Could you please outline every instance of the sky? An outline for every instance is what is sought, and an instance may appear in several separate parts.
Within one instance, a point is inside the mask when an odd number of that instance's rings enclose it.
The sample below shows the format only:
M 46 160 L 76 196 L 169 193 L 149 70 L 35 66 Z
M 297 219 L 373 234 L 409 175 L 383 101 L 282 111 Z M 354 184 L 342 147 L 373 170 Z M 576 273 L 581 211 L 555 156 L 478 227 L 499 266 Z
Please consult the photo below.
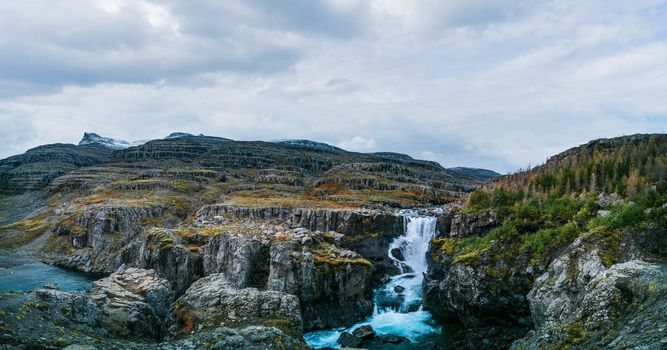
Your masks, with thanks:
M 392 151 L 438 162 L 446 167 L 463 166 L 487 168 L 504 173 L 544 162 L 548 156 L 596 138 L 667 131 L 667 1 L 641 0 L 570 0 L 548 1 L 497 0 L 282 0 L 197 1 L 185 0 L 30 0 L 0 1 L 0 159 L 48 142 L 77 143 L 85 131 L 128 141 L 161 138 L 176 131 L 225 137 L 238 140 L 311 139 L 359 152 Z

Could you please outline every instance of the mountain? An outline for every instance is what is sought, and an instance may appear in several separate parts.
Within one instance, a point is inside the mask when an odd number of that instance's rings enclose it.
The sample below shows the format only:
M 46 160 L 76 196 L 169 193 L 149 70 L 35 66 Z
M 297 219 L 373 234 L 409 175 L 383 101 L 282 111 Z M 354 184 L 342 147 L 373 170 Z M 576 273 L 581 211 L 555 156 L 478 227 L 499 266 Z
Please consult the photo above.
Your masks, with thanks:
M 388 153 L 368 154 L 349 152 L 327 144 L 306 140 L 285 140 L 272 142 L 248 141 L 236 141 L 223 138 L 183 133 L 173 133 L 163 139 L 134 143 L 114 139 L 87 132 L 78 145 L 48 145 L 29 150 L 24 154 L 0 161 L 0 193 L 21 193 L 34 190 L 71 191 L 112 187 L 123 181 L 131 183 L 143 181 L 151 174 L 178 169 L 183 172 L 197 174 L 187 178 L 195 183 L 202 181 L 198 176 L 205 172 L 215 178 L 233 179 L 236 184 L 223 190 L 228 197 L 238 197 L 243 200 L 260 195 L 260 188 L 279 197 L 311 201 L 315 198 L 326 203 L 348 203 L 360 205 L 402 205 L 443 201 L 444 197 L 473 189 L 480 181 L 463 174 L 449 171 L 433 162 L 417 160 L 407 156 Z M 150 175 L 165 186 L 170 180 L 158 175 Z M 381 194 L 373 200 L 367 200 L 370 193 Z
M 484 181 L 502 176 L 502 175 L 496 172 L 491 170 L 475 168 L 459 167 L 452 168 L 446 168 L 451 171 L 469 176 L 476 179 L 480 181 Z

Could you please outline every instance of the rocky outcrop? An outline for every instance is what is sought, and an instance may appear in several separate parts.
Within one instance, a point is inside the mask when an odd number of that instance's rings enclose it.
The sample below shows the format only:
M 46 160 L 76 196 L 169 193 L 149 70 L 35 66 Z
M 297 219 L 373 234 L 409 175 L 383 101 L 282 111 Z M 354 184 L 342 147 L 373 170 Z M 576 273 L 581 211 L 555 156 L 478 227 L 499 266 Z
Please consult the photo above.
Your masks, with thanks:
M 289 221 L 293 215 L 294 209 L 283 207 L 243 207 L 220 204 L 213 204 L 202 207 L 197 213 L 197 219 L 201 222 L 211 221 L 218 216 L 230 216 L 239 219 L 246 218 L 258 220 L 266 220 Z
M 450 237 L 465 237 L 475 235 L 485 235 L 500 224 L 500 219 L 496 211 L 489 210 L 476 213 L 458 213 L 451 218 Z
M 77 209 L 70 213 L 60 214 L 64 216 L 53 230 L 58 235 L 68 235 L 71 244 L 76 248 L 90 247 L 96 252 L 105 252 L 115 240 L 119 240 L 124 244 L 128 244 L 143 228 L 145 221 L 159 217 L 166 209 L 164 205 L 157 203 L 142 205 L 130 205 L 120 202 L 115 203 L 89 205 L 81 210 Z
M 192 282 L 203 276 L 202 259 L 197 250 L 190 250 L 182 239 L 173 234 L 169 229 L 153 228 L 142 234 L 138 234 L 127 245 L 113 239 L 111 244 L 103 246 L 103 250 L 97 252 L 88 246 L 70 253 L 61 253 L 45 252 L 41 254 L 41 259 L 48 263 L 88 273 L 108 274 L 113 272 L 122 266 L 154 270 L 160 276 L 168 280 L 176 295 L 181 295 Z
M 493 242 L 484 250 L 461 254 L 453 251 L 453 241 L 459 238 L 443 238 L 432 241 L 427 258 L 429 267 L 423 282 L 423 307 L 432 313 L 434 317 L 453 325 L 448 328 L 456 342 L 455 347 L 475 349 L 482 343 L 487 349 L 505 349 L 516 339 L 524 335 L 532 325 L 529 308 L 526 296 L 538 271 L 530 262 L 530 255 L 520 251 L 515 243 L 501 242 Z
M 160 276 L 168 281 L 178 297 L 195 281 L 203 276 L 202 258 L 197 251 L 191 251 L 182 240 L 167 229 L 153 228 L 146 234 L 136 238 L 122 250 L 121 261 L 128 266 L 154 270 Z
M 509 325 L 530 326 L 530 319 L 528 305 L 525 295 L 529 289 L 532 279 L 530 274 L 518 274 L 510 279 L 502 278 L 508 276 L 498 276 L 489 269 L 497 269 L 497 263 L 485 262 L 481 261 L 477 266 L 455 261 L 453 257 L 444 254 L 439 256 L 439 261 L 433 264 L 424 281 L 424 308 L 430 311 L 438 318 L 457 321 L 468 327 L 476 327 L 488 324 L 504 323 Z
M 371 210 L 349 210 L 288 208 L 282 207 L 258 208 L 250 208 L 216 204 L 203 207 L 198 213 L 198 222 L 203 223 L 228 220 L 230 218 L 244 218 L 256 220 L 266 220 L 283 224 L 296 228 L 304 228 L 311 231 L 334 231 L 338 234 L 342 234 L 336 242 L 340 246 L 358 253 L 373 263 L 372 274 L 378 279 L 383 275 L 396 273 L 396 267 L 386 253 L 392 240 L 403 233 L 403 218 L 393 211 Z M 248 261 L 246 253 L 242 253 L 240 261 L 224 262 L 222 266 L 210 257 L 217 254 L 217 260 L 224 259 L 224 249 L 220 250 L 217 246 L 219 242 L 213 241 L 204 251 L 204 273 L 229 272 L 230 265 L 248 264 L 242 261 Z M 260 250 L 254 254 L 250 254 L 250 258 L 256 258 L 257 254 L 264 256 L 266 250 L 258 248 L 259 242 L 254 242 L 254 248 L 247 247 L 251 251 Z M 240 286 L 247 286 L 247 278 L 240 278 Z M 226 237 L 219 240 L 227 242 Z M 260 272 L 258 276 L 265 276 Z M 255 284 L 256 288 L 262 286 Z M 263 242 L 263 246 L 269 246 Z M 230 251 L 238 251 L 237 248 Z M 237 271 L 241 270 L 236 266 Z
M 202 250 L 203 271 L 205 275 L 219 273 L 223 273 L 227 276 L 235 276 L 229 281 L 236 288 L 244 288 L 248 287 L 265 288 L 269 273 L 269 260 L 270 241 L 267 239 L 261 239 L 239 235 L 223 233 L 211 238 Z
M 222 326 L 234 328 L 241 328 L 253 325 L 259 325 L 275 327 L 292 336 L 301 337 L 303 329 L 299 305 L 299 300 L 296 296 L 276 291 L 260 291 L 255 288 L 236 289 L 223 274 L 214 274 L 196 281 L 174 304 L 172 310 L 177 322 L 176 334 L 188 334 Z
M 146 338 L 157 340 L 164 336 L 171 322 L 169 307 L 174 297 L 169 282 L 159 277 L 154 271 L 134 268 L 119 271 L 106 278 L 93 282 L 90 298 L 96 303 L 101 312 L 102 324 L 110 333 L 120 337 L 126 337 L 139 339 Z
M 647 349 L 660 349 L 667 344 L 663 327 L 667 321 L 664 310 L 667 305 L 667 263 L 652 263 L 641 260 L 641 254 L 631 242 L 625 245 L 624 253 L 618 256 L 621 261 L 607 267 L 601 257 L 603 248 L 598 241 L 599 232 L 591 232 L 575 241 L 564 254 L 553 261 L 546 272 L 536 280 L 535 284 L 527 296 L 536 330 L 529 333 L 527 337 L 513 344 L 515 349 L 532 349 L 563 346 L 585 349 L 590 348 L 629 348 L 640 344 Z
M 271 258 L 270 273 L 268 280 L 268 289 L 280 291 L 298 296 L 301 302 L 301 309 L 305 330 L 348 326 L 372 313 L 372 304 L 370 296 L 370 263 L 354 252 L 342 250 L 332 245 L 321 243 L 315 246 L 313 241 L 306 239 L 301 242 L 294 241 L 276 242 L 272 244 L 270 254 Z

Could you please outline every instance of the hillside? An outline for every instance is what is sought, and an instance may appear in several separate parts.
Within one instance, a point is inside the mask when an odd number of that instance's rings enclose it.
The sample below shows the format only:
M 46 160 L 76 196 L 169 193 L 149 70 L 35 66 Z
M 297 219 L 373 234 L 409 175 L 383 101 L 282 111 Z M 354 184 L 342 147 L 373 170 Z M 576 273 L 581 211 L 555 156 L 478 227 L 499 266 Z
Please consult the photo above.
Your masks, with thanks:
M 485 181 L 499 177 L 503 175 L 491 170 L 475 168 L 459 167 L 454 168 L 448 168 L 450 171 L 466 175 L 474 178 L 480 181 Z
M 664 280 L 667 269 L 667 191 L 665 184 L 667 169 L 667 135 L 654 134 L 595 140 L 552 157 L 544 164 L 533 169 L 491 180 L 470 194 L 466 204 L 449 218 L 451 225 L 450 233 L 432 241 L 430 251 L 429 282 L 425 284 L 425 307 L 439 317 L 457 320 L 465 330 L 461 346 L 471 347 L 483 338 L 492 339 L 489 348 L 546 349 L 626 348 L 639 344 L 658 349 L 661 337 L 659 325 L 666 323 L 661 311 L 667 290 Z M 535 331 L 521 339 L 531 328 Z
M 547 193 L 554 190 L 561 194 L 593 191 L 611 193 L 632 197 L 642 189 L 651 186 L 661 193 L 667 190 L 667 134 L 639 134 L 608 139 L 594 140 L 551 157 L 543 164 L 532 169 L 496 179 L 488 187 L 504 187 L 514 190 Z

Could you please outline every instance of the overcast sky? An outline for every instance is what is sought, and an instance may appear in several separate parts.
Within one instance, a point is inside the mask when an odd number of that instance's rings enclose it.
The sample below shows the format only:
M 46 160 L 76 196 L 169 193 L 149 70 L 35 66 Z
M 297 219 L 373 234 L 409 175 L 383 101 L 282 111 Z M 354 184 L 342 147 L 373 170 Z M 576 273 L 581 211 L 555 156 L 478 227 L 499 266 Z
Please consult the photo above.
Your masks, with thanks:
M 29 0 L 0 2 L 0 159 L 39 145 L 56 142 L 77 143 L 85 130 L 127 140 L 162 138 L 174 130 L 246 140 L 305 138 L 330 143 L 355 152 L 394 151 L 440 162 L 444 167 L 463 166 L 482 167 L 504 172 L 544 161 L 549 156 L 594 138 L 667 131 L 667 1 L 638 0 L 560 1 L 477 0 L 330 0 L 244 1 Z

